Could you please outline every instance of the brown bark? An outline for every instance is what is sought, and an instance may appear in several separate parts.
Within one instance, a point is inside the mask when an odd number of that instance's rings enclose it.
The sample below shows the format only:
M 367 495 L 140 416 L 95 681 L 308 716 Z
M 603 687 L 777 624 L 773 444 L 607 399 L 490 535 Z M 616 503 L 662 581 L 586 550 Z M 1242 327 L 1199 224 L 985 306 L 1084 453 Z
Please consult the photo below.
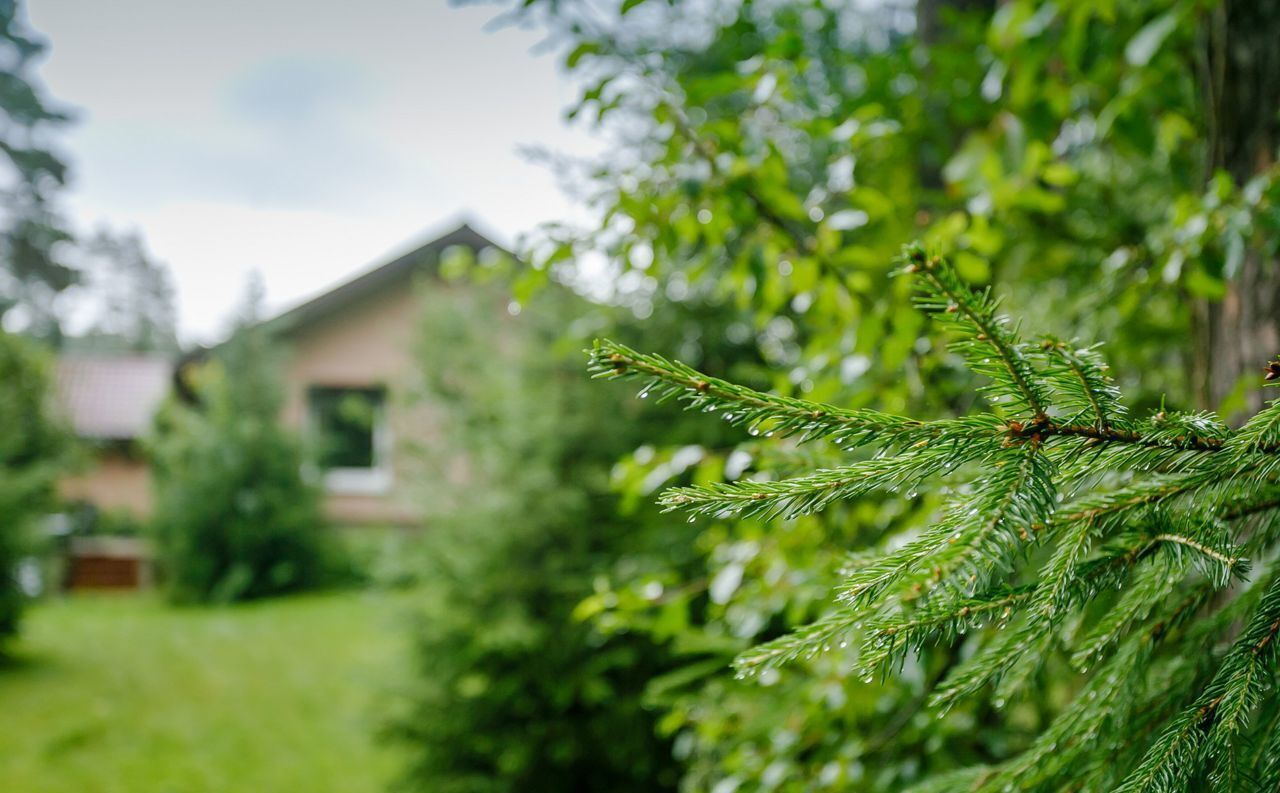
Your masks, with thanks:
M 1275 151 L 1280 137 L 1280 0 L 1227 0 L 1206 15 L 1202 29 L 1201 91 L 1208 124 L 1207 176 L 1223 169 L 1240 185 L 1274 164 Z M 1197 305 L 1197 374 L 1199 397 L 1205 407 L 1215 408 L 1235 387 L 1241 377 L 1257 371 L 1259 382 L 1266 362 L 1280 352 L 1280 264 L 1255 247 L 1246 250 L 1238 272 L 1230 278 L 1224 299 Z M 1247 409 L 1252 413 L 1262 406 L 1264 393 L 1253 387 L 1247 391 Z

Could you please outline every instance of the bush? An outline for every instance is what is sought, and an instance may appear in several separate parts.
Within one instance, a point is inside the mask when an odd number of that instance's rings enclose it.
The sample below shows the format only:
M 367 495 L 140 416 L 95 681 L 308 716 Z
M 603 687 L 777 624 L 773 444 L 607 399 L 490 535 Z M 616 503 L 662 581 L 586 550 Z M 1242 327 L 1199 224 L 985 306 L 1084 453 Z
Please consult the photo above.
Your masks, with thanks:
M 243 328 L 216 356 L 192 375 L 196 404 L 172 402 L 161 411 L 150 447 L 157 493 L 154 526 L 160 571 L 174 600 L 221 602 L 263 597 L 320 585 L 328 562 L 318 489 L 303 479 L 303 458 L 298 440 L 280 424 L 281 394 L 273 376 L 272 357 L 264 331 Z
M 98 537 L 106 536 L 119 537 L 137 537 L 143 535 L 146 530 L 145 522 L 127 510 L 115 509 L 102 509 L 93 504 L 81 501 L 65 505 L 65 514 L 69 521 L 69 534 L 73 536 Z
M 65 461 L 70 447 L 70 437 L 49 414 L 50 373 L 47 358 L 29 341 L 0 331 L 0 517 L 0 641 L 16 633 L 24 598 L 16 577 L 17 562 L 27 549 L 33 523 L 53 507 L 53 484 Z

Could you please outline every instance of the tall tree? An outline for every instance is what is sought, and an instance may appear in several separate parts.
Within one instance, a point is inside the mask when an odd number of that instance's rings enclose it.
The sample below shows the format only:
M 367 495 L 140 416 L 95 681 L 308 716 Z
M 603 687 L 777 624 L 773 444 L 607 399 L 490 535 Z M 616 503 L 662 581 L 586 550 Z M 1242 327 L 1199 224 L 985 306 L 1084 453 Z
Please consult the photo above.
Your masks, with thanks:
M 52 388 L 51 363 L 46 353 L 33 341 L 0 330 L 0 520 L 0 644 L 16 633 L 25 597 L 18 584 L 17 574 L 19 561 L 30 552 L 35 526 L 55 507 L 54 482 L 69 464 L 73 438 L 52 414 Z
M 134 351 L 173 351 L 177 349 L 175 293 L 171 275 L 167 267 L 148 252 L 138 232 L 116 233 L 103 227 L 83 246 L 87 261 L 82 269 L 88 276 L 79 289 L 83 310 L 93 315 L 88 337 L 80 342 Z
M 1208 174 L 1225 172 L 1239 190 L 1258 180 L 1269 180 L 1274 173 L 1280 138 L 1280 24 L 1280 3 L 1275 0 L 1224 0 L 1201 12 L 1200 51 L 1200 83 L 1207 130 L 1206 162 Z M 1197 316 L 1200 325 L 1198 359 L 1202 402 L 1210 406 L 1217 405 L 1235 389 L 1242 375 L 1254 372 L 1280 350 L 1280 261 L 1274 238 L 1261 237 L 1245 240 L 1232 249 L 1224 264 L 1225 293 L 1220 300 L 1202 302 Z M 1261 394 L 1249 391 L 1248 406 L 1253 412 L 1261 408 Z
M 0 0 L 0 150 L 4 173 L 0 181 L 0 317 L 12 311 L 17 317 L 8 323 L 36 335 L 55 336 L 58 330 L 52 300 L 75 281 L 75 271 L 62 259 L 62 248 L 71 238 L 54 207 L 54 199 L 67 180 L 67 165 L 51 145 L 50 134 L 69 121 L 68 113 L 55 107 L 44 95 L 34 78 L 34 64 L 47 47 L 27 29 L 17 0 Z

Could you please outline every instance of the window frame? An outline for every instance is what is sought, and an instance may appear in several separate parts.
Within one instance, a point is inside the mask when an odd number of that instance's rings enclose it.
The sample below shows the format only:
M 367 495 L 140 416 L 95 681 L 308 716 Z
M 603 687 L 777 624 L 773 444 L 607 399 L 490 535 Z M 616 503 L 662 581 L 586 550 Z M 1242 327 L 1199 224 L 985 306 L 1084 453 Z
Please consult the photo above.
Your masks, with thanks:
M 390 491 L 394 483 L 392 460 L 392 437 L 387 407 L 389 394 L 383 384 L 344 384 L 312 383 L 305 389 L 309 430 L 313 439 L 319 442 L 323 431 L 315 398 L 318 392 L 360 391 L 377 393 L 379 398 L 374 408 L 371 432 L 371 448 L 372 464 L 367 467 L 318 467 L 326 493 L 337 495 L 381 495 Z

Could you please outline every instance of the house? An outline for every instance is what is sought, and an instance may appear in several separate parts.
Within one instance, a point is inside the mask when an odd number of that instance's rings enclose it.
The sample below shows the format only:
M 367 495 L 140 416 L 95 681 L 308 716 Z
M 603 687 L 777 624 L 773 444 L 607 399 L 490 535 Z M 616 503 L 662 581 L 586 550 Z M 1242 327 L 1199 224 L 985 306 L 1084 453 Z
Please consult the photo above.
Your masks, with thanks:
M 266 323 L 283 346 L 285 398 L 283 421 L 298 430 L 318 456 L 326 491 L 325 506 L 327 517 L 336 524 L 410 526 L 419 523 L 421 494 L 413 487 L 414 463 L 413 445 L 429 444 L 434 434 L 430 413 L 411 393 L 417 384 L 414 350 L 419 330 L 420 289 L 423 281 L 437 277 L 441 257 L 452 248 L 464 248 L 477 256 L 502 249 L 470 226 L 465 224 L 282 314 Z M 460 288 L 437 279 L 430 282 L 430 289 Z
M 307 446 L 315 452 L 324 484 L 326 515 L 339 525 L 413 526 L 419 523 L 420 509 L 413 483 L 413 444 L 430 444 L 433 433 L 429 410 L 411 397 L 415 379 L 414 347 L 418 331 L 418 288 L 426 281 L 431 289 L 459 288 L 436 278 L 442 256 L 454 248 L 466 249 L 478 256 L 500 248 L 465 223 L 264 323 L 282 347 L 281 376 L 286 394 L 282 420 L 300 432 Z M 173 381 L 182 386 L 182 376 L 174 377 L 169 362 L 121 358 L 80 362 L 66 358 L 59 367 L 59 391 L 64 407 L 80 435 L 105 441 L 92 468 L 62 482 L 62 495 L 104 508 L 123 509 L 140 518 L 151 513 L 151 493 L 145 463 L 134 451 L 136 438 L 149 426 L 151 414 Z

